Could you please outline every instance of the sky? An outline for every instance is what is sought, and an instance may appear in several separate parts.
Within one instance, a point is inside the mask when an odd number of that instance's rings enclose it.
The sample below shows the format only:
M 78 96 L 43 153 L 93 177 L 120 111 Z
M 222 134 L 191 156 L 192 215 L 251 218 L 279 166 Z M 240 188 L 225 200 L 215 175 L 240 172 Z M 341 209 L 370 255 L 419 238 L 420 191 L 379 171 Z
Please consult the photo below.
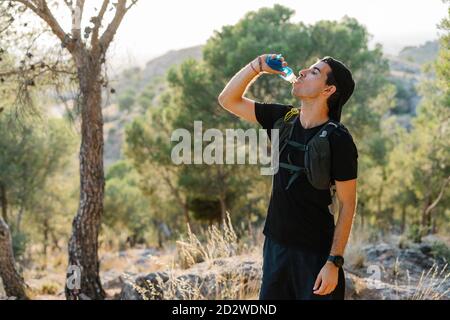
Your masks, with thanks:
M 397 54 L 404 46 L 413 45 L 419 45 L 429 40 L 435 40 L 438 36 L 438 30 L 436 26 L 447 15 L 447 5 L 440 0 L 280 0 L 276 1 L 270 0 L 165 0 L 161 1 L 147 0 L 139 0 L 136 6 L 129 11 L 120 28 L 111 49 L 110 53 L 112 60 L 130 65 L 142 64 L 155 57 L 163 54 L 170 50 L 180 49 L 205 43 L 215 30 L 220 30 L 222 26 L 235 24 L 249 11 L 253 11 L 263 7 L 271 7 L 277 3 L 293 9 L 296 13 L 291 22 L 301 21 L 307 24 L 312 24 L 320 20 L 339 20 L 345 15 L 356 18 L 359 22 L 366 26 L 373 37 L 371 44 L 381 43 L 388 54 Z M 101 0 L 86 0 L 98 6 Z

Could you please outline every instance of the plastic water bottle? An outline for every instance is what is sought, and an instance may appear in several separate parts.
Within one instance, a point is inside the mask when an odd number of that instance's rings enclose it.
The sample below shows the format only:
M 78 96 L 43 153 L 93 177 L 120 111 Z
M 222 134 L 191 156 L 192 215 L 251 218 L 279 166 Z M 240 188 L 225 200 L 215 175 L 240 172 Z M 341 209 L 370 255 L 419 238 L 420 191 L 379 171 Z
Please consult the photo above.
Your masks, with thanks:
M 282 61 L 279 59 L 283 58 L 281 54 L 276 55 L 275 59 L 271 59 L 272 55 L 268 54 L 266 58 L 266 62 L 268 66 L 275 70 L 284 72 L 287 76 L 284 76 L 280 74 L 279 76 L 283 79 L 291 83 L 295 81 L 296 77 L 293 71 L 290 67 L 283 67 L 282 65 Z

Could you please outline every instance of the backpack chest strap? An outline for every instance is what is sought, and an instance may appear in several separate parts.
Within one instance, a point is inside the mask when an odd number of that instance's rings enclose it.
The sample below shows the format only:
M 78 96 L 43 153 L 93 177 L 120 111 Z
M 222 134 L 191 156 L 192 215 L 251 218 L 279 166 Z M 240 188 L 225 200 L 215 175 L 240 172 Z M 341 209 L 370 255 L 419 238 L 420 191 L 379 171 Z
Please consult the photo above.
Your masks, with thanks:
M 287 140 L 287 144 L 291 146 L 296 149 L 300 150 L 301 151 L 307 151 L 309 147 L 308 145 L 305 145 L 292 140 Z
M 283 144 L 280 149 L 279 154 L 281 155 L 284 150 L 289 143 L 289 142 L 293 134 L 293 133 L 295 126 L 295 121 L 296 121 L 298 117 L 296 116 L 290 123 L 289 133 L 287 138 L 283 142 Z
M 282 168 L 289 170 L 292 175 L 290 178 L 286 187 L 285 190 L 288 190 L 292 183 L 299 177 L 302 172 L 305 172 L 309 170 L 307 168 L 298 166 L 291 164 L 280 162 L 279 165 Z

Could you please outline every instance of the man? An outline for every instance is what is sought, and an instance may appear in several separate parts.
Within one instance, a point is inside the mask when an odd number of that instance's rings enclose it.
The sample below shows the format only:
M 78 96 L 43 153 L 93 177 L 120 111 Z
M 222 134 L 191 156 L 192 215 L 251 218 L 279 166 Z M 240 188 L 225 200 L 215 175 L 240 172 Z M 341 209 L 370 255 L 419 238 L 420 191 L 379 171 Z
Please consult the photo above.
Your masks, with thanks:
M 357 150 L 350 133 L 346 130 L 340 129 L 328 136 L 331 154 L 330 176 L 336 187 L 336 195 L 339 201 L 339 213 L 336 225 L 334 218 L 329 209 L 331 202 L 330 190 L 320 190 L 313 187 L 304 173 L 287 190 L 285 187 L 291 175 L 288 171 L 280 167 L 272 181 L 272 191 L 264 231 L 265 239 L 263 253 L 263 276 L 259 299 L 344 299 L 345 283 L 344 273 L 342 267 L 344 250 L 349 237 L 356 206 Z M 293 126 L 292 140 L 305 144 L 321 130 L 331 119 L 339 123 L 342 108 L 353 93 L 355 83 L 349 70 L 343 63 L 329 56 L 318 61 L 309 68 L 301 70 L 298 77 L 292 85 L 292 95 L 301 101 L 300 113 Z M 244 97 L 246 90 L 261 74 L 285 74 L 268 66 L 265 61 L 267 56 L 263 55 L 253 60 L 236 74 L 225 87 L 218 99 L 221 106 L 230 112 L 250 122 L 258 122 L 269 133 L 278 119 L 285 116 L 294 106 L 278 104 L 259 103 Z M 288 148 L 280 154 L 280 163 L 287 159 L 299 166 L 304 165 L 303 154 Z M 281 57 L 282 65 L 287 67 L 287 62 Z

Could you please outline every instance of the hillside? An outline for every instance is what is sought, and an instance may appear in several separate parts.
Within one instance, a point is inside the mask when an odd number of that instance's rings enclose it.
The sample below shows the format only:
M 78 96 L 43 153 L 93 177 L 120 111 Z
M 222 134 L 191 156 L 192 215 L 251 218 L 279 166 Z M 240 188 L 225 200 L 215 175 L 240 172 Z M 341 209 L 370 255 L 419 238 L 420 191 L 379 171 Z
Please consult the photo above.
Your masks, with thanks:
M 136 116 L 144 113 L 146 108 L 157 103 L 159 95 L 163 92 L 166 87 L 166 83 L 164 77 L 169 68 L 175 65 L 181 64 L 185 59 L 192 58 L 198 60 L 202 58 L 202 46 L 196 46 L 179 50 L 172 50 L 161 56 L 149 61 L 143 69 L 135 67 L 124 71 L 118 78 L 113 80 L 112 84 L 116 92 L 111 98 L 111 104 L 104 109 L 105 121 L 104 134 L 105 132 L 105 166 L 107 167 L 122 157 L 121 152 L 124 139 L 124 127 L 128 123 Z M 140 104 L 140 106 L 131 108 L 131 104 Z
M 433 61 L 437 54 L 439 49 L 439 44 L 436 40 L 434 41 L 428 41 L 424 44 L 419 46 L 408 46 L 402 49 L 398 56 L 400 59 L 417 64 L 422 65 L 429 62 Z
M 397 92 L 397 105 L 391 112 L 396 115 L 399 122 L 403 127 L 410 128 L 411 119 L 415 114 L 420 101 L 420 97 L 417 91 L 417 86 L 424 77 L 429 75 L 424 74 L 423 69 L 426 64 L 430 63 L 436 59 L 438 53 L 439 45 L 438 41 L 429 41 L 424 44 L 419 46 L 410 46 L 406 47 L 396 56 L 386 56 L 389 62 L 390 74 L 389 80 L 396 86 Z

